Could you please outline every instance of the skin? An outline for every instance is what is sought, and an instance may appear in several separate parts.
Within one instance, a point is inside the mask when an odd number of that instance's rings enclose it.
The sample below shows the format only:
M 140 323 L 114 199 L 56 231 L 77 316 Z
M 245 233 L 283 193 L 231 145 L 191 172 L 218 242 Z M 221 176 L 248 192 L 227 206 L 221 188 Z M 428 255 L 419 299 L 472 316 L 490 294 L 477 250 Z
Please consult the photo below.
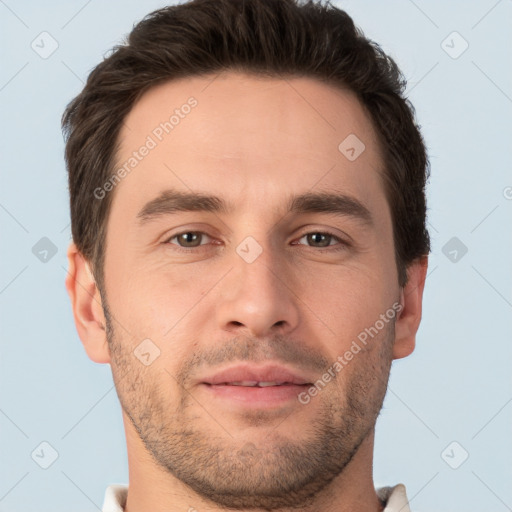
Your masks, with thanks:
M 110 364 L 123 411 L 129 463 L 128 512 L 189 510 L 216 511 L 228 507 L 240 510 L 381 511 L 372 478 L 374 426 L 385 395 L 391 362 L 412 353 L 420 321 L 427 257 L 408 266 L 408 284 L 400 289 L 394 255 L 392 221 L 382 182 L 382 155 L 372 123 L 354 94 L 308 78 L 270 79 L 227 71 L 217 76 L 197 77 L 161 84 L 145 93 L 128 115 L 120 135 L 119 164 L 125 161 L 172 111 L 193 95 L 199 104 L 116 186 L 107 228 L 104 291 L 100 294 L 88 263 L 72 243 L 68 249 L 69 273 L 66 283 L 79 335 L 91 360 Z M 281 363 L 315 380 L 397 301 L 404 307 L 306 406 L 294 400 L 275 408 L 244 407 L 211 395 L 200 383 L 202 377 L 239 361 Z M 145 204 L 170 187 L 183 191 L 203 192 L 221 197 L 234 204 L 233 213 L 183 212 L 161 216 L 141 226 L 136 215 Z M 289 195 L 315 191 L 337 192 L 352 195 L 367 207 L 375 222 L 370 228 L 354 217 L 324 213 L 286 214 L 285 207 Z M 365 151 L 354 161 L 349 161 L 337 147 L 352 132 L 365 143 Z M 149 337 L 161 353 L 150 365 L 143 365 L 132 351 Z M 253 263 L 246 262 L 235 250 L 250 235 L 263 250 Z M 178 232 L 206 232 L 199 245 L 179 254 Z M 351 243 L 328 239 L 328 248 L 305 234 L 329 232 Z

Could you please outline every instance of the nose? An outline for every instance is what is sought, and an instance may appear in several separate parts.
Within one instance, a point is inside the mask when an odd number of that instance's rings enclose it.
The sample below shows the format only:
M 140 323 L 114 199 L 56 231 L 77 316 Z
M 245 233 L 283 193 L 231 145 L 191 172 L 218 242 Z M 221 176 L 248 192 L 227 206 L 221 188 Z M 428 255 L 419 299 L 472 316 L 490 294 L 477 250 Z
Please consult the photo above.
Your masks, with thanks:
M 267 246 L 263 248 L 260 244 L 262 251 L 252 262 L 242 251 L 234 253 L 232 260 L 233 268 L 222 282 L 220 292 L 220 302 L 216 310 L 218 316 L 217 320 L 220 328 L 236 335 L 245 334 L 252 337 L 263 337 L 278 334 L 286 334 L 292 332 L 297 326 L 299 322 L 299 297 L 294 289 L 293 276 L 283 257 L 277 254 Z M 253 244 L 249 250 L 256 250 Z

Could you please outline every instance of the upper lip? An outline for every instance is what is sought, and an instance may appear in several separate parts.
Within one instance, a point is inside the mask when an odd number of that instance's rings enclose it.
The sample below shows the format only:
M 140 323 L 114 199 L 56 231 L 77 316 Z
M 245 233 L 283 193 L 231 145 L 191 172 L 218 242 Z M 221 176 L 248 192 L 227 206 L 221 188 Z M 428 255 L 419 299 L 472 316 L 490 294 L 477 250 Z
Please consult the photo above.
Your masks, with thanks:
M 311 384 L 310 380 L 296 372 L 279 365 L 272 365 L 258 366 L 246 364 L 233 366 L 201 379 L 203 383 L 214 385 L 227 384 L 235 382 L 251 381 L 264 382 L 271 382 L 288 383 L 298 385 Z

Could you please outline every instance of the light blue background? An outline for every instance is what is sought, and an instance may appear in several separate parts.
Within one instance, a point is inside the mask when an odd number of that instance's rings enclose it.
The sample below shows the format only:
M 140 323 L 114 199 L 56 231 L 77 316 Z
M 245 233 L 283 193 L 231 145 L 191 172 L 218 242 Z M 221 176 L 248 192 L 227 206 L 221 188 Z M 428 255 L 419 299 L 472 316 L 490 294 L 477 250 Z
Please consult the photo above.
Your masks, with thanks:
M 405 483 L 413 511 L 512 511 L 512 386 L 511 382 L 512 238 L 512 183 L 512 1 L 351 1 L 336 3 L 352 15 L 359 26 L 397 60 L 409 81 L 409 95 L 415 107 L 430 152 L 432 175 L 428 189 L 429 223 L 433 245 L 425 294 L 423 321 L 413 356 L 394 363 L 388 393 L 377 427 L 374 472 L 376 486 Z M 1 1 L 0 8 L 2 63 L 0 71 L 1 145 L 0 227 L 1 231 L 0 305 L 1 309 L 0 414 L 0 511 L 88 511 L 100 509 L 106 485 L 127 480 L 127 462 L 121 413 L 109 368 L 89 361 L 76 333 L 64 284 L 67 265 L 65 254 L 70 238 L 68 200 L 60 117 L 67 102 L 79 92 L 90 69 L 147 13 L 165 4 L 157 1 Z M 51 444 L 60 456 L 47 470 L 40 468 L 30 456 L 43 440 Z M 32 50 L 31 43 L 43 31 L 49 32 L 60 47 L 46 60 Z M 468 50 L 453 60 L 440 45 L 455 30 L 469 43 Z M 44 264 L 31 251 L 40 238 L 47 237 L 56 245 L 58 253 Z M 455 264 L 442 253 L 443 246 L 455 235 L 469 251 Z M 460 444 L 450 454 L 455 461 L 466 450 L 470 457 L 457 469 L 452 469 L 440 455 L 453 440 Z M 455 52 L 462 41 L 447 39 Z

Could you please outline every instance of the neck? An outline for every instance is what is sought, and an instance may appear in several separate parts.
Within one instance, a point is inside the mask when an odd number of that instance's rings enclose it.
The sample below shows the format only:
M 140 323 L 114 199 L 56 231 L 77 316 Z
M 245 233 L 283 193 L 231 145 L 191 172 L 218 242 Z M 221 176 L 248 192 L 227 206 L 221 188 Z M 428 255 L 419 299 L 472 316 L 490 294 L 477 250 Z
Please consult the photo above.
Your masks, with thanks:
M 144 512 L 148 510 L 155 512 L 181 512 L 185 511 L 214 512 L 226 511 L 225 509 L 203 498 L 168 472 L 158 465 L 147 451 L 129 421 L 125 420 L 125 425 L 128 450 L 129 478 L 129 489 L 125 508 L 125 512 Z M 341 473 L 320 493 L 316 495 L 313 502 L 300 509 L 301 512 L 381 512 L 383 508 L 375 490 L 372 475 L 374 433 L 373 429 L 360 445 L 357 452 Z M 271 512 L 292 512 L 289 508 L 279 508 Z M 250 512 L 258 512 L 259 509 L 251 508 Z M 247 508 L 238 512 L 249 512 Z M 298 508 L 294 508 L 293 512 L 298 512 Z

